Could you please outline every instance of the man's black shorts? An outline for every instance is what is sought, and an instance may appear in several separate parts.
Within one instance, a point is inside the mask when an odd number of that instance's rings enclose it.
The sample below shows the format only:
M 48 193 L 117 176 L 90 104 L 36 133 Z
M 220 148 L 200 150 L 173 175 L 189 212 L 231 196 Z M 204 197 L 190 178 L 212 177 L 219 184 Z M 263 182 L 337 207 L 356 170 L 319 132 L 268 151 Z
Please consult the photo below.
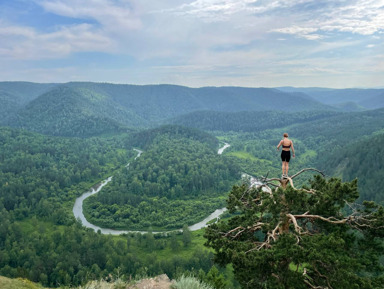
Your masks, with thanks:
M 283 161 L 289 162 L 290 160 L 291 155 L 290 151 L 286 151 L 282 150 L 281 157 L 282 161 L 285 162 Z

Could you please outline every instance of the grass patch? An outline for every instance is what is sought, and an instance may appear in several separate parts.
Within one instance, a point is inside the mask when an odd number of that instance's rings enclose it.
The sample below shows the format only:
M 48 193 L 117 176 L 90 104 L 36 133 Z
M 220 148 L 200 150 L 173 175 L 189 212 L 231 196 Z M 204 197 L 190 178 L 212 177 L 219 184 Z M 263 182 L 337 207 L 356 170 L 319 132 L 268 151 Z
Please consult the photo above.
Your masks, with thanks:
M 41 289 L 43 288 L 40 284 L 34 283 L 28 280 L 19 278 L 15 279 L 12 279 L 0 276 L 0 288 L 3 289 Z
M 209 285 L 198 280 L 197 278 L 186 276 L 183 275 L 172 284 L 171 288 L 176 289 L 215 289 Z
M 29 235 L 35 232 L 41 232 L 39 233 L 47 232 L 51 233 L 59 231 L 61 233 L 63 233 L 66 227 L 67 226 L 61 225 L 56 225 L 53 223 L 49 221 L 43 221 L 33 216 L 33 217 L 25 219 L 21 221 L 16 221 L 15 224 L 19 227 L 22 232 Z
M 301 161 L 309 161 L 307 160 L 312 159 L 316 158 L 317 154 L 318 153 L 314 150 L 307 150 L 302 154 L 300 154 L 300 157 L 299 157 Z
M 237 151 L 233 152 L 230 152 L 226 154 L 229 155 L 234 156 L 238 158 L 254 160 L 254 161 L 258 160 L 257 158 L 250 154 L 244 151 Z
M 155 242 L 166 242 L 166 245 L 162 248 L 156 248 L 156 243 L 153 249 L 150 249 L 145 246 L 145 240 L 142 241 L 142 244 L 138 244 L 136 240 L 131 241 L 129 250 L 135 252 L 138 258 L 146 259 L 149 255 L 156 256 L 156 260 L 168 260 L 173 257 L 179 257 L 187 259 L 193 257 L 193 255 L 197 250 L 204 251 L 213 251 L 213 249 L 203 246 L 206 241 L 204 237 L 204 229 L 191 232 L 191 242 L 188 246 L 184 246 L 183 241 L 183 237 L 182 233 L 178 233 L 175 237 L 179 245 L 177 250 L 171 249 L 170 244 L 171 236 L 163 237 L 159 237 L 155 236 Z M 130 236 L 122 235 L 117 236 L 111 236 L 115 242 L 119 242 L 127 243 L 127 238 L 131 238 Z M 145 237 L 143 235 L 143 240 Z
M 272 163 L 272 161 L 265 159 L 261 159 L 254 156 L 247 152 L 243 151 L 237 151 L 233 152 L 229 152 L 225 155 L 229 156 L 233 156 L 240 159 L 256 162 L 260 164 L 271 165 Z
M 303 273 L 304 272 L 304 268 L 307 267 L 308 267 L 308 263 L 300 264 L 299 265 L 292 263 L 289 264 L 289 269 L 296 272 L 296 271 L 300 273 Z

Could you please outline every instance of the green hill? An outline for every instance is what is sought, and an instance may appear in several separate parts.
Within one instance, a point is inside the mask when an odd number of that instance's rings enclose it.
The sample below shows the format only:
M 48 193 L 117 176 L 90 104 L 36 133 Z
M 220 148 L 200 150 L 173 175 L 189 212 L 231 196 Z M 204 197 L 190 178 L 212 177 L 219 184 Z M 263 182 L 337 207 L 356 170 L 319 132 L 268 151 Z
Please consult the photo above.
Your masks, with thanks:
M 356 103 L 356 102 L 349 101 L 347 102 L 339 103 L 332 105 L 335 107 L 343 111 L 343 112 L 347 112 L 362 111 L 366 110 L 368 108 L 365 108 L 362 106 Z M 384 107 L 384 105 L 382 106 L 378 106 L 380 107 Z
M 360 89 L 356 88 L 340 89 L 318 88 L 306 88 L 284 87 L 280 87 L 279 90 L 286 92 L 301 92 L 306 94 L 316 100 L 322 103 L 330 105 L 336 105 L 341 103 L 350 102 L 354 102 L 363 107 L 371 109 L 375 109 L 379 108 L 384 107 L 384 103 L 382 101 L 382 97 L 384 93 L 384 89 Z
M 359 189 L 361 193 L 361 199 L 373 200 L 374 201 L 384 203 L 382 195 L 384 191 L 384 180 L 383 176 L 384 162 L 384 148 L 382 144 L 384 143 L 384 134 L 378 134 L 356 142 L 352 144 L 347 144 L 325 155 L 324 159 L 319 162 L 320 168 L 324 169 L 329 175 L 333 175 L 341 177 L 347 182 L 358 177 L 359 185 Z
M 371 135 L 377 131 L 381 131 L 384 126 L 384 109 L 378 109 L 376 110 L 358 112 L 344 113 L 327 118 L 316 120 L 302 124 L 295 124 L 289 127 L 290 134 L 296 138 L 300 139 L 303 141 L 307 142 L 311 149 L 317 150 L 331 151 L 339 147 L 341 147 L 358 142 L 362 137 Z
M 226 111 L 260 111 L 264 110 L 291 111 L 330 109 L 331 108 L 316 101 L 301 93 L 285 93 L 276 89 L 268 88 L 219 87 L 212 87 L 192 88 L 174 85 L 146 85 L 142 86 L 134 85 L 125 85 L 94 83 L 69 83 L 68 85 L 75 87 L 85 87 L 109 96 L 117 103 L 136 112 L 140 116 L 156 121 L 160 119 L 168 118 L 194 111 L 201 110 Z
M 370 109 L 374 109 L 380 107 L 384 107 L 384 90 L 382 90 L 382 91 L 380 94 L 376 95 L 370 97 L 364 101 L 360 102 L 359 104 L 366 107 Z
M 291 124 L 304 123 L 320 119 L 324 119 L 335 116 L 340 114 L 340 113 L 329 111 L 309 111 L 292 113 L 271 111 L 252 111 L 230 112 L 204 111 L 197 111 L 168 120 L 167 122 L 210 131 L 222 131 L 226 132 L 230 131 L 243 132 L 257 132 L 267 129 L 271 129 L 280 127 L 284 127 Z
M 327 117 L 311 120 L 305 122 L 289 123 L 275 128 L 271 127 L 264 130 L 242 133 L 231 132 L 223 135 L 231 145 L 227 153 L 243 160 L 245 171 L 258 176 L 264 175 L 269 171 L 274 175 L 281 173 L 281 163 L 279 155 L 275 149 L 284 132 L 288 132 L 290 137 L 293 141 L 297 157 L 291 161 L 289 170 L 293 173 L 306 167 L 313 167 L 320 168 L 329 176 L 336 174 L 349 179 L 356 177 L 360 178 L 361 199 L 384 201 L 383 195 L 379 191 L 380 187 L 374 184 L 382 184 L 382 170 L 375 165 L 375 162 L 381 158 L 373 146 L 381 146 L 379 140 L 373 141 L 372 137 L 383 132 L 384 122 L 384 109 L 345 113 L 336 113 Z M 368 167 L 372 161 L 372 168 L 378 168 L 367 174 L 357 168 L 360 161 Z M 361 156 L 352 160 L 351 150 Z M 360 149 L 372 151 L 365 154 L 357 153 Z M 355 165 L 348 169 L 343 167 L 352 163 Z M 306 180 L 307 175 L 302 178 L 302 182 Z M 351 154 L 348 159 L 346 153 Z M 366 154 L 367 159 L 363 159 Z
M 115 120 L 122 118 L 127 119 L 128 117 L 126 112 L 117 108 L 112 105 L 104 105 L 107 101 L 101 96 L 83 91 L 77 90 L 63 86 L 60 86 L 40 96 L 18 111 L 17 115 L 7 122 L 11 125 L 33 131 L 50 135 L 61 136 L 77 136 L 84 137 L 116 132 L 123 130 L 123 125 Z
M 8 118 L 11 117 L 17 113 L 17 112 L 21 107 L 21 106 L 16 100 L 15 102 L 14 96 L 8 93 L 9 92 L 0 91 L 0 104 L 1 102 L 0 109 L 0 124 L 2 124 L 6 123 Z
M 26 104 L 39 96 L 52 89 L 58 85 L 53 83 L 47 84 L 27 82 L 13 81 L 15 82 L 0 82 L 0 92 L 4 92 L 12 96 L 13 100 L 17 103 L 22 105 Z
M 160 137 L 165 135 L 170 139 L 183 138 L 187 138 L 192 139 L 205 144 L 214 151 L 216 151 L 218 147 L 219 143 L 217 139 L 210 134 L 197 129 L 185 127 L 178 125 L 164 125 L 153 129 L 145 130 L 139 132 L 132 135 L 130 141 L 129 141 L 132 146 L 139 147 L 145 149 L 154 144 L 156 139 Z
M 0 82 L 1 101 L 8 107 L 7 114 L 3 119 L 4 124 L 23 128 L 45 134 L 67 136 L 89 136 L 118 131 L 123 127 L 135 128 L 139 127 L 144 128 L 155 126 L 161 121 L 187 114 L 192 112 L 206 110 L 224 112 L 257 111 L 277 111 L 294 112 L 301 111 L 334 110 L 333 108 L 320 103 L 301 93 L 285 93 L 276 89 L 264 88 L 214 87 L 193 88 L 171 85 L 123 85 L 102 83 L 78 82 L 63 84 L 40 84 L 20 82 Z

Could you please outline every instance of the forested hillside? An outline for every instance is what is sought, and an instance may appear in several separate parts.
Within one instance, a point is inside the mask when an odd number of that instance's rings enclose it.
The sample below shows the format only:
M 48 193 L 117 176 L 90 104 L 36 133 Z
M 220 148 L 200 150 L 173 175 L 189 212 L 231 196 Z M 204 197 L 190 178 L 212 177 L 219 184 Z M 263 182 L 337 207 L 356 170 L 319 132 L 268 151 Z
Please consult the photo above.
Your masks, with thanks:
M 7 92 L 0 91 L 0 104 L 1 102 L 0 111 L 0 123 L 2 123 L 10 117 L 16 114 L 18 110 L 22 107 L 14 98 L 15 97 Z
M 338 115 L 322 120 L 318 120 L 305 124 L 296 124 L 290 127 L 290 131 L 294 137 L 306 142 L 310 148 L 319 151 L 333 150 L 339 147 L 343 147 L 348 144 L 353 144 L 363 137 L 372 135 L 374 132 L 382 130 L 384 126 L 384 109 L 361 112 L 354 112 L 342 115 Z
M 87 88 L 109 96 L 117 103 L 134 111 L 141 117 L 145 117 L 155 121 L 172 117 L 194 111 L 199 110 L 230 111 L 256 111 L 269 110 L 286 111 L 321 110 L 331 109 L 331 107 L 322 104 L 301 93 L 285 93 L 276 89 L 268 88 L 217 87 L 213 87 L 191 88 L 182 86 L 170 85 L 146 85 L 142 86 L 134 85 L 125 85 L 90 83 L 67 83 L 70 87 Z
M 8 211 L 12 211 L 13 216 L 20 219 L 33 215 L 45 216 L 49 218 L 67 219 L 69 216 L 63 212 L 61 202 L 72 200 L 78 193 L 76 186 L 82 183 L 86 185 L 99 179 L 114 168 L 127 161 L 130 155 L 125 151 L 117 152 L 119 148 L 124 148 L 124 143 L 116 139 L 72 139 L 48 137 L 36 134 L 8 128 L 0 127 L 0 205 Z M 65 222 L 61 219 L 60 224 Z M 82 186 L 85 190 L 87 187 Z
M 50 137 L 8 128 L 0 128 L 0 275 L 14 278 L 19 277 L 26 278 L 45 286 L 53 287 L 85 284 L 89 280 L 104 279 L 113 274 L 119 274 L 127 276 L 168 274 L 171 278 L 179 271 L 194 270 L 208 272 L 212 265 L 212 254 L 202 249 L 201 238 L 196 235 L 193 241 L 186 231 L 184 235 L 175 235 L 167 238 L 136 234 L 114 238 L 98 234 L 91 230 L 85 229 L 80 223 L 76 222 L 72 214 L 72 207 L 75 199 L 93 185 L 133 159 L 135 153 L 127 144 L 128 135 L 110 138 L 91 138 L 83 139 Z M 158 255 L 151 253 L 154 251 L 162 252 Z
M 10 125 L 49 135 L 68 136 L 79 136 L 84 137 L 109 133 L 113 133 L 125 131 L 123 120 L 131 120 L 130 126 L 134 126 L 138 124 L 128 111 L 112 104 L 102 95 L 98 95 L 90 91 L 82 90 L 77 90 L 63 86 L 54 89 L 46 93 L 32 101 L 19 111 L 14 117 L 10 117 L 8 121 Z
M 213 264 L 212 253 L 203 248 L 203 231 L 190 232 L 186 226 L 202 220 L 216 209 L 224 207 L 231 187 L 242 182 L 241 175 L 247 173 L 257 177 L 268 175 L 272 178 L 281 177 L 281 159 L 276 147 L 286 131 L 294 143 L 297 156 L 290 161 L 290 176 L 307 166 L 322 169 L 327 176 L 339 176 L 346 180 L 358 179 L 358 189 L 353 182 L 353 195 L 361 194 L 359 201 L 370 200 L 384 202 L 382 191 L 384 108 L 367 110 L 381 105 L 382 90 L 284 89 L 227 87 L 192 88 L 170 85 L 147 85 L 143 86 L 82 82 L 59 84 L 41 84 L 22 82 L 0 82 L 0 122 L 9 126 L 0 128 L 0 275 L 26 278 L 50 287 L 85 284 L 88 280 L 110 278 L 110 274 L 122 274 L 127 278 L 146 275 L 151 276 L 166 273 L 171 278 L 185 273 L 204 278 L 211 269 L 219 280 L 219 273 L 211 268 Z M 84 201 L 84 212 L 89 222 L 103 227 L 136 230 L 149 230 L 148 234 L 130 234 L 118 236 L 107 236 L 84 227 L 73 217 L 72 208 L 77 198 L 112 175 L 112 180 L 100 192 Z M 235 288 L 230 267 L 220 269 L 220 273 L 225 272 L 229 285 L 220 289 Z M 294 180 L 298 189 L 307 182 L 313 172 L 307 172 Z M 183 232 L 155 235 L 152 231 L 165 231 L 182 228 Z M 219 156 L 217 150 L 225 142 L 231 145 Z M 300 262 L 295 265 L 296 274 L 302 275 Z M 251 213 L 246 217 L 252 220 L 260 215 Z M 137 159 L 135 149 L 140 149 L 144 152 Z M 234 216 L 227 213 L 225 217 L 229 223 Z M 292 191 L 293 199 L 298 195 Z M 331 188 L 328 196 L 333 196 Z
M 370 109 L 374 109 L 380 107 L 384 107 L 384 92 L 383 90 L 380 94 L 376 95 L 373 96 L 364 101 L 359 102 L 359 104 L 366 107 Z
M 106 186 L 101 192 L 85 201 L 85 211 L 91 222 L 104 227 L 146 230 L 150 227 L 157 229 L 179 229 L 186 225 L 191 225 L 203 219 L 215 210 L 225 206 L 224 197 L 234 183 L 240 180 L 240 168 L 228 159 L 217 154 L 217 146 L 213 148 L 210 143 L 203 142 L 202 134 L 190 129 L 174 127 L 166 127 L 156 130 L 151 130 L 152 138 L 151 144 L 147 144 L 144 153 L 119 173 L 115 175 L 111 183 Z M 204 138 L 209 139 L 208 134 Z
M 363 111 L 368 109 L 356 103 L 351 101 L 346 101 L 348 102 L 343 102 L 335 104 L 333 106 L 345 112 Z M 378 106 L 380 107 L 384 107 L 384 105 L 382 106 Z
M 254 132 L 281 127 L 284 127 L 291 124 L 304 123 L 319 119 L 323 119 L 342 114 L 337 112 L 328 111 L 300 112 L 293 113 L 270 111 L 253 111 L 231 112 L 203 111 L 197 111 L 166 121 L 168 122 L 210 131 L 222 131 L 226 132 L 230 131 L 239 132 Z
M 1 82 L 0 87 L 0 99 L 4 102 L 7 113 L 1 116 L 0 120 L 3 124 L 23 128 L 50 135 L 71 136 L 89 136 L 98 135 L 108 132 L 118 132 L 126 128 L 147 128 L 156 125 L 160 121 L 196 111 L 206 110 L 228 112 L 251 111 L 301 111 L 332 110 L 332 108 L 320 103 L 301 93 L 285 93 L 276 89 L 264 88 L 216 87 L 193 88 L 171 85 L 147 85 L 143 86 L 82 82 L 77 82 L 62 84 L 39 84 L 19 82 Z
M 356 178 L 358 179 L 362 199 L 372 200 L 377 202 L 384 203 L 384 199 L 383 195 L 384 189 L 384 180 L 383 176 L 384 162 L 384 149 L 382 144 L 384 143 L 384 133 L 382 132 L 381 134 L 375 135 L 359 141 L 356 143 L 346 145 L 338 148 L 324 156 L 323 160 L 319 161 L 320 167 L 325 170 L 331 175 L 342 177 L 345 181 L 350 181 Z
M 324 118 L 284 125 L 274 128 L 271 124 L 269 129 L 259 131 L 256 125 L 254 131 L 242 133 L 232 132 L 222 133 L 223 137 L 232 144 L 226 153 L 238 158 L 242 163 L 247 172 L 258 176 L 265 175 L 268 171 L 274 175 L 279 175 L 281 171 L 281 162 L 279 154 L 276 150 L 276 146 L 282 138 L 283 133 L 288 132 L 290 137 L 293 140 L 297 158 L 291 159 L 290 165 L 292 173 L 308 166 L 322 168 L 327 175 L 342 174 L 341 170 L 334 171 L 336 167 L 343 168 L 344 160 L 337 155 L 350 156 L 350 171 L 361 172 L 359 166 L 359 157 L 354 158 L 352 151 L 358 151 L 363 140 L 366 145 L 375 134 L 382 134 L 384 125 L 384 109 L 368 111 L 336 114 Z M 373 185 L 368 190 L 366 186 L 360 186 L 361 200 L 369 200 L 384 201 L 379 186 Z M 346 179 L 358 177 L 360 184 L 381 184 L 381 178 L 378 173 L 351 174 L 346 172 Z M 376 153 L 371 144 L 367 150 L 372 151 L 372 158 Z M 361 162 L 364 155 L 359 153 Z M 337 161 L 343 162 L 337 166 Z M 363 163 L 368 165 L 370 160 Z
M 17 103 L 22 105 L 26 104 L 41 95 L 52 89 L 58 85 L 53 83 L 49 84 L 38 83 L 26 82 L 15 81 L 13 82 L 0 82 L 0 91 L 8 94 L 12 96 L 13 100 Z
M 336 107 L 348 102 L 352 102 L 359 107 L 363 107 L 366 109 L 375 109 L 384 107 L 383 97 L 384 93 L 384 89 L 340 89 L 318 88 L 304 88 L 284 87 L 278 89 L 285 92 L 301 92 L 324 104 L 336 106 Z
M 132 134 L 129 142 L 132 146 L 139 147 L 143 149 L 148 149 L 148 147 L 153 146 L 157 138 L 162 135 L 168 136 L 170 138 L 186 138 L 190 139 L 203 143 L 213 151 L 216 151 L 219 145 L 218 139 L 212 135 L 201 130 L 190 128 L 185 127 L 178 125 L 163 125 L 156 128 L 147 130 L 143 130 L 139 132 Z

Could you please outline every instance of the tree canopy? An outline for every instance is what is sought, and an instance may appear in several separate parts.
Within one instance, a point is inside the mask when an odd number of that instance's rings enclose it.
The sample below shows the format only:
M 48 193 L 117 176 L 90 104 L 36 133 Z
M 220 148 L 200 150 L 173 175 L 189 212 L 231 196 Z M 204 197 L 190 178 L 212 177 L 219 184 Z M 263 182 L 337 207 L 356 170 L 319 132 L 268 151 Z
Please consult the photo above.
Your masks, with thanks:
M 211 213 L 225 205 L 225 197 L 233 184 L 240 178 L 240 168 L 228 158 L 217 154 L 217 140 L 204 133 L 198 133 L 193 129 L 177 127 L 165 127 L 139 134 L 142 143 L 146 149 L 142 155 L 119 172 L 115 174 L 111 182 L 101 192 L 87 199 L 84 203 L 85 213 L 89 221 L 102 227 L 144 230 L 151 226 L 157 230 L 162 229 L 180 229 L 186 224 L 191 225 L 202 220 Z
M 215 260 L 222 265 L 233 263 L 236 278 L 244 288 L 377 288 L 383 284 L 383 265 L 379 261 L 383 251 L 384 225 L 384 208 L 372 202 L 365 202 L 362 206 L 353 202 L 358 198 L 357 181 L 344 182 L 336 178 L 327 179 L 316 175 L 307 185 L 297 190 L 293 185 L 292 179 L 283 180 L 269 179 L 260 187 L 250 187 L 246 184 L 233 187 L 228 199 L 228 208 L 231 213 L 236 213 L 235 217 L 212 225 L 206 229 L 207 244 L 216 250 Z M 276 189 L 270 189 L 273 181 L 280 181 L 284 186 L 277 185 Z

